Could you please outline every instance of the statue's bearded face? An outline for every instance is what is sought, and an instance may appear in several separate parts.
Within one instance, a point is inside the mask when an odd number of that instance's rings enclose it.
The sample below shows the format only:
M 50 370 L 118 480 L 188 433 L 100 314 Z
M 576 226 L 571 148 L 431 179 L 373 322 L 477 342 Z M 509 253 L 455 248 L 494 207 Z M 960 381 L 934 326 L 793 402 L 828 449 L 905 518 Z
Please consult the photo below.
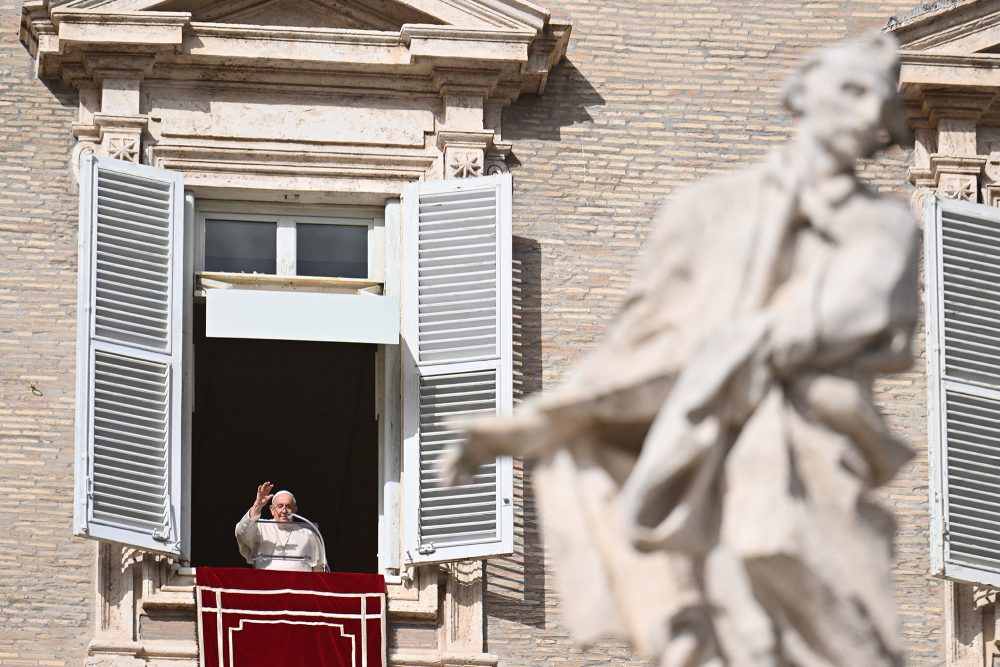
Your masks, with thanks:
M 876 151 L 889 143 L 886 121 L 890 103 L 896 93 L 891 81 L 883 69 L 852 59 L 820 64 L 807 72 L 802 83 L 800 104 L 803 129 L 845 167 L 853 164 L 857 159 L 871 157 Z

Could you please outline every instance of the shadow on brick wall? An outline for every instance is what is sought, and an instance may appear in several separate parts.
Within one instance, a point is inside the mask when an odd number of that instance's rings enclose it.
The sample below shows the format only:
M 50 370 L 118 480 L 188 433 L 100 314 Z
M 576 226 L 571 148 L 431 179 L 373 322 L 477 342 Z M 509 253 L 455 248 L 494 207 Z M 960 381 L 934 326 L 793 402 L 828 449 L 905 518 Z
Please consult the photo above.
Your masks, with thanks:
M 568 60 L 564 59 L 550 71 L 544 95 L 530 95 L 522 97 L 513 105 L 504 110 L 502 118 L 503 138 L 510 141 L 529 140 L 559 141 L 561 137 L 561 128 L 594 121 L 587 108 L 606 105 L 605 100 L 576 67 Z
M 545 627 L 545 561 L 538 526 L 534 495 L 531 488 L 530 465 L 515 459 L 514 471 L 515 519 L 515 554 L 508 558 L 489 560 L 487 566 L 486 612 L 488 617 L 501 618 L 534 627 Z M 541 245 L 536 239 L 514 236 L 513 241 L 513 308 L 514 396 L 517 403 L 542 390 L 541 307 Z

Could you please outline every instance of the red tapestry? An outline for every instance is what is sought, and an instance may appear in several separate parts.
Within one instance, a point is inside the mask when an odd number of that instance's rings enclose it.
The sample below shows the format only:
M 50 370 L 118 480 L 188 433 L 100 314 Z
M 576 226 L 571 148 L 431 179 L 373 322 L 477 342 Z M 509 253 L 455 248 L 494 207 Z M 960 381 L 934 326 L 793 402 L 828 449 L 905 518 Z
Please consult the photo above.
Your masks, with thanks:
M 200 664 L 204 667 L 257 667 L 263 665 L 278 667 L 384 667 L 386 663 L 385 625 L 386 621 L 386 597 L 384 580 L 381 575 L 271 571 L 249 569 L 197 567 L 196 572 Z

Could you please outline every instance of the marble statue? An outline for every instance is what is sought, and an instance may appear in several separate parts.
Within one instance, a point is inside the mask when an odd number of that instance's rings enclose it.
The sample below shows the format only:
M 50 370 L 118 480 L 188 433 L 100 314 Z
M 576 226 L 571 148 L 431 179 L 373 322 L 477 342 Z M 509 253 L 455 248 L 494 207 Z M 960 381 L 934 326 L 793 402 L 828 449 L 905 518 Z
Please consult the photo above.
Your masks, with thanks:
M 905 204 L 871 191 L 855 174 L 855 161 L 911 139 L 896 89 L 899 65 L 894 39 L 879 33 L 816 53 L 804 60 L 785 86 L 785 104 L 798 123 L 797 135 L 762 164 L 703 180 L 676 194 L 660 214 L 635 271 L 634 282 L 601 343 L 558 389 L 527 401 L 511 418 L 475 422 L 463 447 L 451 452 L 449 467 L 460 477 L 499 453 L 536 458 L 534 477 L 546 548 L 554 565 L 565 627 L 583 644 L 608 636 L 621 638 L 663 667 L 889 667 L 903 664 L 891 591 L 893 517 L 870 498 L 872 490 L 890 481 L 912 452 L 890 433 L 871 396 L 874 376 L 908 369 L 917 314 L 918 226 Z

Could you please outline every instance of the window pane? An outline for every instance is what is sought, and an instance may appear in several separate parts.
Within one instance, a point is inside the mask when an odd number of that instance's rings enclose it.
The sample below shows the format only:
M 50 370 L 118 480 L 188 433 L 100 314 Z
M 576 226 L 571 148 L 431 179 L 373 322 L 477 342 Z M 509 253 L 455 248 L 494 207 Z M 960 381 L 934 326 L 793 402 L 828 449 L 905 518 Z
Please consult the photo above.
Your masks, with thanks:
M 297 275 L 357 278 L 368 278 L 367 226 L 345 225 L 311 224 L 299 223 L 296 228 L 297 244 Z
M 276 223 L 217 220 L 206 220 L 205 241 L 205 271 L 212 271 L 275 274 L 277 270 L 276 263 Z

